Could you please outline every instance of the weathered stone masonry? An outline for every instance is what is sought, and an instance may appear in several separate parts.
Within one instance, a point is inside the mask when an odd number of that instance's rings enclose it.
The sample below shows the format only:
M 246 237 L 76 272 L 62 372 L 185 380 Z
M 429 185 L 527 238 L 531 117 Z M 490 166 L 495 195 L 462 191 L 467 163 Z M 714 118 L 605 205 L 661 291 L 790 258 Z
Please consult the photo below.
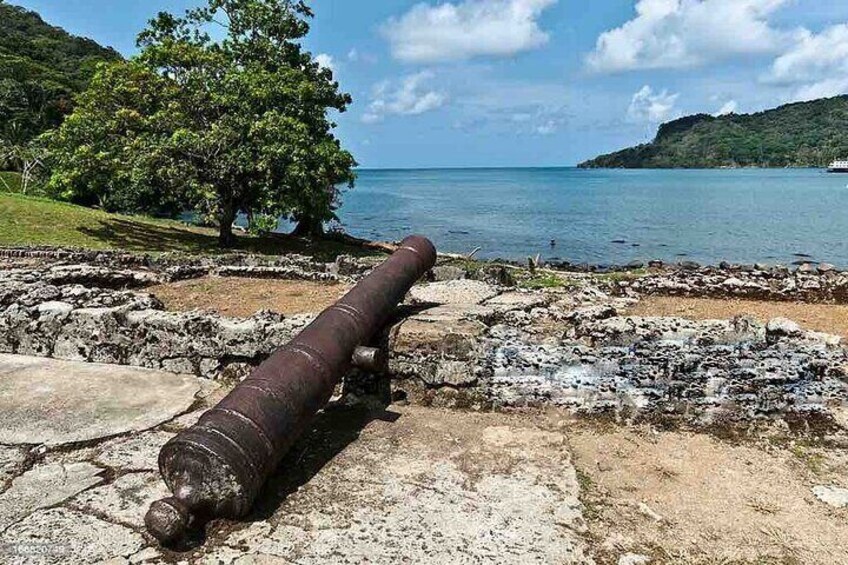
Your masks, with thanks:
M 815 421 L 829 427 L 848 396 L 846 373 L 848 357 L 838 338 L 804 331 L 788 320 L 774 320 L 767 325 L 745 319 L 699 322 L 676 318 L 638 318 L 621 314 L 642 295 L 667 293 L 693 296 L 798 297 L 841 302 L 847 278 L 839 273 L 799 273 L 717 269 L 669 270 L 634 278 L 578 277 L 564 288 L 536 291 L 516 290 L 477 280 L 457 279 L 466 273 L 441 268 L 438 277 L 455 279 L 417 286 L 410 294 L 403 314 L 385 336 L 395 388 L 417 392 L 424 401 L 489 406 L 558 405 L 577 412 L 705 426 L 782 418 L 804 427 Z M 233 266 L 220 259 L 170 263 L 162 259 L 143 265 L 118 256 L 100 254 L 89 264 L 27 266 L 0 270 L 0 352 L 157 368 L 211 378 L 241 378 L 311 321 L 312 315 L 284 316 L 266 311 L 247 319 L 232 319 L 204 312 L 170 313 L 142 288 L 168 280 L 204 275 L 355 280 L 370 264 L 348 257 L 327 265 L 301 257 L 270 261 L 241 258 Z

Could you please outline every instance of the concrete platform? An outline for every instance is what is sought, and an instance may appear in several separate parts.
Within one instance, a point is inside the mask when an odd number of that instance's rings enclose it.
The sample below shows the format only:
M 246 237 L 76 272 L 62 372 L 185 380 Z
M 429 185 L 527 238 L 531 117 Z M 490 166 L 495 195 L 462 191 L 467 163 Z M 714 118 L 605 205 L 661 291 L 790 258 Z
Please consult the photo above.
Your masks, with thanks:
M 324 413 L 308 438 L 287 459 L 265 493 L 249 523 L 216 533 L 197 563 L 210 564 L 283 563 L 311 564 L 408 563 L 574 564 L 589 563 L 583 533 L 587 531 L 578 497 L 579 486 L 564 434 L 544 427 L 542 420 L 501 414 L 471 414 L 416 407 L 393 407 L 378 420 L 344 409 Z
M 89 441 L 127 433 L 144 431 L 176 417 L 190 408 L 201 388 L 199 378 L 125 366 L 104 365 L 0 354 L 0 444 L 13 445 L 21 444 L 55 446 Z

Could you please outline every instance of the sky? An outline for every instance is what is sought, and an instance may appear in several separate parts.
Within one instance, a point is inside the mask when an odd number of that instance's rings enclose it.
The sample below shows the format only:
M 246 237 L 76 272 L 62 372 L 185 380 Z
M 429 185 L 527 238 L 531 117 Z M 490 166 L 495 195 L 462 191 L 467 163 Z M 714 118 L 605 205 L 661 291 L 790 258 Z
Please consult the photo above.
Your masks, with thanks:
M 354 102 L 346 113 L 336 116 L 338 137 L 365 168 L 569 166 L 606 152 L 651 140 L 659 123 L 693 113 L 751 113 L 791 102 L 848 93 L 848 3 L 844 0 L 430 0 L 312 0 L 316 16 L 304 45 L 325 65 L 332 68 L 342 88 L 353 96 Z M 48 22 L 115 48 L 127 56 L 135 54 L 135 36 L 157 11 L 181 12 L 203 0 L 11 0 L 40 13 Z

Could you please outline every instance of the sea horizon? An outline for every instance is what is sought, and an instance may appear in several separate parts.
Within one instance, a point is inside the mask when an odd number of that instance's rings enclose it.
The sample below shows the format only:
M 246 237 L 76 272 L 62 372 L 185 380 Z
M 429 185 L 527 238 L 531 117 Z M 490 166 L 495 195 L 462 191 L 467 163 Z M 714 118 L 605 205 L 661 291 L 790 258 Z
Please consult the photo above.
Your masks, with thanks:
M 432 238 L 443 252 L 468 253 L 480 246 L 477 258 L 523 261 L 538 254 L 544 261 L 614 265 L 660 260 L 672 263 L 686 260 L 712 265 L 720 262 L 786 264 L 808 261 L 848 266 L 848 246 L 833 235 L 848 232 L 848 219 L 839 211 L 848 208 L 847 178 L 814 168 L 656 169 L 582 169 L 575 167 L 436 167 L 400 169 L 359 169 L 355 189 L 345 192 L 338 214 L 343 228 L 352 235 L 375 240 L 396 240 L 413 231 Z
M 605 171 L 708 171 L 769 170 L 827 170 L 827 167 L 773 167 L 751 166 L 727 167 L 643 167 L 636 168 L 618 167 L 601 168 L 584 168 L 577 165 L 523 166 L 494 166 L 425 166 L 403 167 L 355 167 L 353 172 L 406 171 L 452 170 L 548 170 L 567 169 Z

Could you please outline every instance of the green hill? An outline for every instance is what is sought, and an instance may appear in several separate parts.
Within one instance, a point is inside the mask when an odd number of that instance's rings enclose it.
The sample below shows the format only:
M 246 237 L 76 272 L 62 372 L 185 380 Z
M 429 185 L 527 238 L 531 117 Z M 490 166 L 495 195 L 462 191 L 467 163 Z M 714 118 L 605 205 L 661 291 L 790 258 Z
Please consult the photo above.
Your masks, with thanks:
M 76 37 L 59 28 L 45 23 L 37 13 L 0 1 L 0 139 L 16 142 L 25 141 L 59 124 L 72 107 L 72 96 L 86 87 L 98 62 L 119 60 L 121 56 L 115 50 L 102 47 L 92 40 Z
M 598 157 L 580 164 L 580 168 L 708 168 L 731 167 L 824 167 L 834 160 L 848 158 L 848 95 L 831 98 L 785 105 L 768 111 L 751 114 L 732 114 L 716 117 L 704 114 L 689 116 L 661 125 L 653 142 Z

